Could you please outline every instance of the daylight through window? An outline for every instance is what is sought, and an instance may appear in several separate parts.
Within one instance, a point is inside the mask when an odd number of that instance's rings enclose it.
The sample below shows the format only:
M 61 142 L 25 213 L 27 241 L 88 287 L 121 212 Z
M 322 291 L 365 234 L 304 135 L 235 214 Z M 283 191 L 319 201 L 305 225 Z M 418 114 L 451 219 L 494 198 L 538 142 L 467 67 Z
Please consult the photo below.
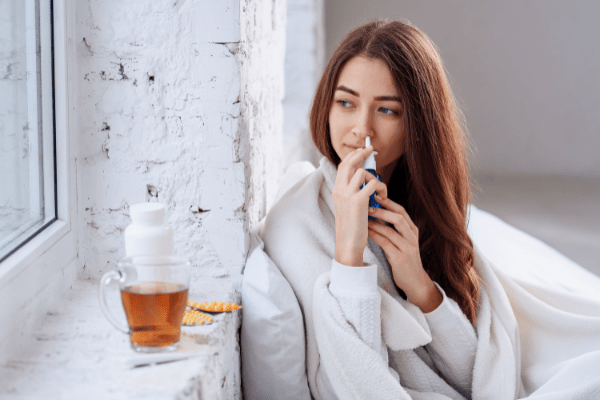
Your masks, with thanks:
M 55 125 L 53 99 L 52 9 L 50 0 L 1 0 L 0 5 L 0 261 L 5 259 L 56 219 Z

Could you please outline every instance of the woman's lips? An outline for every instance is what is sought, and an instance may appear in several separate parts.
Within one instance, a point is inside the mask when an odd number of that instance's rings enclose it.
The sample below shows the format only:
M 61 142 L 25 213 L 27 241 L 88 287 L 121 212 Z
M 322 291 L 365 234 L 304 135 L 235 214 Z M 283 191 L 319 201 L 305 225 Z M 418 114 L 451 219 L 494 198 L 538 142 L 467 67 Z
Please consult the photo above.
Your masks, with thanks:
M 358 146 L 344 145 L 353 151 L 354 151 L 358 149 L 364 148 L 364 146 L 360 146 L 360 145 Z

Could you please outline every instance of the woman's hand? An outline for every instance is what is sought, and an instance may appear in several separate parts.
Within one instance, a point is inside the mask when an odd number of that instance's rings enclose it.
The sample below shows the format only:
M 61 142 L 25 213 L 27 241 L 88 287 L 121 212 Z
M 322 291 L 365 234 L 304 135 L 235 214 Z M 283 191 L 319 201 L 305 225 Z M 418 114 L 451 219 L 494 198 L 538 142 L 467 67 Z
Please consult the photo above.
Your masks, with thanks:
M 376 196 L 376 201 L 383 207 L 382 209 L 374 208 L 369 209 L 369 215 L 379 219 L 375 221 L 368 221 L 368 236 L 383 249 L 391 267 L 394 280 L 397 286 L 405 292 L 410 302 L 416 305 L 425 313 L 435 310 L 442 302 L 443 296 L 424 269 L 421 261 L 419 247 L 418 229 L 402 206 L 389 199 Z M 393 226 L 387 226 L 381 221 L 385 221 Z
M 339 263 L 349 266 L 363 266 L 363 254 L 368 238 L 368 210 L 369 196 L 376 191 L 383 197 L 387 197 L 387 187 L 374 176 L 362 168 L 362 164 L 373 151 L 373 146 L 365 149 L 359 149 L 347 155 L 345 159 L 338 164 L 336 180 L 332 193 L 335 214 L 336 232 L 335 258 Z M 364 181 L 368 182 L 362 190 L 360 188 Z

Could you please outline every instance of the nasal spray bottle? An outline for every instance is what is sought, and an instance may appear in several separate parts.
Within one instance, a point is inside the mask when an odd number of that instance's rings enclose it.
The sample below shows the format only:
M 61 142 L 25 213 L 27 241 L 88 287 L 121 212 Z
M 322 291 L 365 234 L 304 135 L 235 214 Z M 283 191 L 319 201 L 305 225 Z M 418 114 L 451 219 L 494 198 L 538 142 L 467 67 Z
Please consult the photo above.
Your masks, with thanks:
M 376 164 L 375 157 L 378 153 L 374 150 L 363 163 L 363 169 L 372 174 L 381 182 L 381 178 L 380 175 L 376 173 Z M 374 192 L 369 199 L 369 207 L 381 208 L 380 204 L 375 201 L 375 196 L 378 192 Z M 365 149 L 371 146 L 370 142 L 370 138 L 368 135 L 366 138 Z M 369 220 L 377 220 L 377 217 L 368 216 Z M 367 184 L 365 183 L 361 184 L 361 189 Z

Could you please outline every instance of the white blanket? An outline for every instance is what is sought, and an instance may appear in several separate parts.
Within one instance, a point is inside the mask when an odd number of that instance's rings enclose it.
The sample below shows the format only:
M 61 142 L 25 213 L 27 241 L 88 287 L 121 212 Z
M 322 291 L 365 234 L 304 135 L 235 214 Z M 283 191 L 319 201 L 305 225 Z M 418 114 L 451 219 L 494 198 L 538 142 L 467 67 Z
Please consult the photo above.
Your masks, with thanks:
M 421 347 L 432 340 L 426 320 L 418 308 L 400 298 L 384 283 L 381 287 L 382 344 L 389 349 L 390 361 L 361 341 L 328 289 L 329 271 L 335 248 L 335 225 L 331 196 L 336 170 L 327 160 L 323 160 L 319 169 L 291 188 L 273 208 L 268 215 L 261 235 L 265 243 L 265 250 L 281 271 L 292 287 L 303 312 L 307 342 L 307 374 L 312 395 L 317 399 L 459 399 L 464 398 L 436 374 Z M 513 279 L 504 273 L 476 248 L 475 265 L 483 281 L 477 319 L 478 346 L 473 375 L 472 399 L 512 399 L 528 397 L 535 399 L 600 399 L 600 303 L 594 301 Z M 365 262 L 377 264 L 375 255 L 367 248 L 364 255 Z

